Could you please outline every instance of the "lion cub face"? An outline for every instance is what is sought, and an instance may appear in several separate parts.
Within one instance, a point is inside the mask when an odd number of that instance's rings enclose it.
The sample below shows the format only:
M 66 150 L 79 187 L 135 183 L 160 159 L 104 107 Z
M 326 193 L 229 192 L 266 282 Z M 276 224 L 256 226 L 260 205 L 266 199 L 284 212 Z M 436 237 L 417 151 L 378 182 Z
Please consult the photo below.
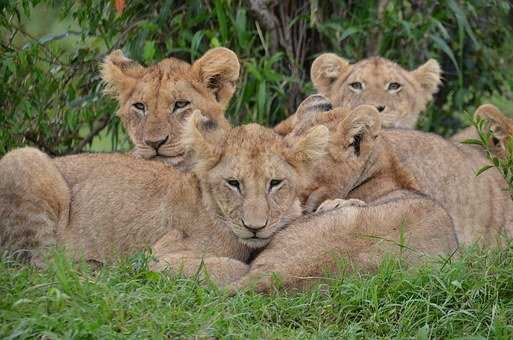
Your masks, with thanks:
M 341 107 L 353 109 L 362 104 L 375 106 L 379 113 L 384 127 L 415 128 L 420 112 L 424 110 L 441 83 L 440 76 L 441 70 L 437 61 L 431 59 L 414 71 L 408 71 L 396 64 L 386 59 L 377 57 L 366 59 L 352 65 L 346 60 L 331 53 L 320 55 L 313 63 L 311 70 L 311 78 L 318 91 L 329 98 L 335 107 Z
M 225 48 L 217 48 L 208 51 L 204 56 L 191 65 L 178 59 L 171 58 L 163 60 L 157 64 L 146 68 L 124 56 L 120 50 L 112 52 L 105 60 L 102 66 L 102 76 L 107 85 L 106 90 L 117 98 L 119 103 L 118 115 L 135 146 L 134 154 L 145 159 L 158 158 L 178 167 L 187 167 L 188 157 L 180 147 L 178 141 L 184 122 L 194 109 L 198 109 L 209 114 L 210 119 L 220 125 L 227 125 L 224 115 L 224 110 L 235 90 L 235 82 L 238 78 L 240 66 L 236 54 Z
M 311 167 L 322 157 L 329 138 L 328 129 L 322 126 L 317 126 L 293 143 L 287 144 L 284 139 L 265 127 L 253 124 L 227 129 L 220 129 L 196 111 L 185 129 L 183 140 L 186 148 L 193 151 L 195 163 L 192 171 L 199 177 L 207 206 L 212 210 L 240 241 L 248 246 L 256 248 L 263 247 L 270 241 L 271 237 L 289 221 L 301 215 L 302 211 L 299 203 L 298 192 L 301 182 L 309 177 Z

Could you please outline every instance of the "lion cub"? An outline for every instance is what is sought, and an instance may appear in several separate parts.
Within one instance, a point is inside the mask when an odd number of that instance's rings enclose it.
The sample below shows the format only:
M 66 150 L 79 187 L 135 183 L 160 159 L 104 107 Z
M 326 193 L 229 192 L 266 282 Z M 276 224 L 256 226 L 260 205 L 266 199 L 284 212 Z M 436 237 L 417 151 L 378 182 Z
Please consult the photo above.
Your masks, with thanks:
M 125 57 L 119 49 L 107 56 L 101 66 L 103 80 L 106 84 L 105 92 L 116 98 L 119 104 L 118 115 L 131 140 L 135 146 L 132 154 L 145 159 L 157 159 L 186 170 L 190 166 L 188 158 L 180 146 L 179 139 L 183 125 L 194 109 L 198 109 L 218 124 L 227 128 L 228 124 L 224 116 L 225 109 L 235 91 L 235 83 L 239 77 L 240 65 L 236 54 L 227 48 L 215 48 L 208 51 L 199 59 L 192 64 L 175 58 L 167 58 L 152 66 L 144 67 L 136 62 Z
M 485 129 L 491 130 L 491 138 L 488 142 L 491 152 L 500 158 L 504 158 L 506 155 L 508 141 L 513 135 L 513 119 L 506 116 L 496 107 L 491 104 L 486 104 L 479 106 L 473 117 L 478 117 L 485 121 Z M 469 139 L 478 139 L 479 137 L 476 129 L 472 126 L 471 127 L 464 129 L 453 136 L 451 139 L 458 142 L 462 142 Z
M 52 159 L 36 149 L 26 148 L 11 151 L 0 160 L 0 244 L 3 248 L 26 253 L 34 263 L 39 264 L 46 248 L 57 245 L 62 246 L 76 258 L 104 262 L 150 247 L 159 259 L 156 269 L 160 269 L 169 264 L 174 268 L 182 268 L 186 274 L 193 275 L 204 262 L 212 277 L 222 283 L 232 280 L 247 269 L 246 263 L 253 250 L 265 246 L 277 231 L 287 223 L 301 214 L 298 192 L 302 182 L 308 179 L 311 167 L 322 158 L 329 136 L 326 128 L 320 125 L 292 143 L 287 143 L 271 130 L 255 124 L 225 129 L 197 111 L 190 116 L 183 130 L 181 146 L 194 157 L 193 174 L 183 173 L 161 163 L 142 160 L 119 154 L 85 154 Z
M 287 139 L 291 143 L 311 127 L 321 123 L 330 129 L 330 139 L 327 149 L 328 155 L 320 160 L 313 172 L 319 185 L 310 187 L 313 192 L 321 190 L 324 198 L 335 199 L 325 203 L 329 206 L 323 212 L 305 216 L 276 235 L 272 241 L 252 262 L 250 271 L 234 287 L 245 287 L 256 281 L 258 290 L 267 291 L 272 285 L 271 273 L 277 273 L 286 287 L 302 288 L 329 271 L 336 271 L 338 258 L 342 257 L 359 268 L 372 270 L 376 268 L 385 253 L 401 256 L 411 265 L 435 256 L 452 254 L 460 246 L 478 242 L 488 245 L 496 245 L 500 234 L 513 235 L 513 202 L 508 195 L 506 182 L 494 168 L 476 177 L 476 170 L 488 162 L 483 153 L 467 145 L 461 145 L 432 134 L 406 129 L 382 129 L 378 111 L 373 106 L 364 106 L 351 111 L 339 108 L 325 112 L 321 110 L 299 115 L 303 119 Z M 344 203 L 350 199 L 362 200 L 366 205 Z M 320 98 L 306 99 L 322 103 Z
M 319 95 L 315 95 L 306 99 L 298 110 L 298 121 L 293 131 L 285 139 L 291 141 L 301 137 L 305 131 L 319 124 L 326 126 L 330 131 L 330 142 L 327 148 L 327 154 L 317 166 L 315 182 L 307 191 L 312 193 L 307 201 L 307 206 L 327 199 L 350 198 L 371 202 L 394 190 L 411 190 L 428 195 L 450 210 L 457 229 L 461 229 L 462 239 L 476 240 L 477 235 L 468 232 L 482 214 L 490 217 L 482 219 L 482 225 L 490 226 L 490 221 L 496 221 L 491 225 L 508 227 L 513 215 L 506 208 L 512 205 L 509 195 L 501 190 L 506 187 L 504 180 L 495 169 L 476 178 L 475 171 L 488 162 L 482 152 L 470 146 L 447 141 L 433 134 L 400 129 L 383 129 L 380 120 L 381 116 L 374 106 L 362 105 L 353 110 L 349 110 L 341 108 L 325 111 L 329 100 Z M 499 119 L 504 117 L 490 105 L 479 107 L 475 116 Z M 466 210 L 474 204 L 476 210 Z M 407 141 L 412 145 L 400 145 Z M 478 193 L 475 198 L 469 193 Z M 506 209 L 503 213 L 498 213 L 502 208 Z M 484 197 L 490 195 L 488 202 Z M 452 191 L 447 193 L 449 186 Z M 484 213 L 489 208 L 488 213 Z
M 354 109 L 360 105 L 372 105 L 379 111 L 382 127 L 409 128 L 413 129 L 418 121 L 419 115 L 426 107 L 436 93 L 441 82 L 441 68 L 436 60 L 431 59 L 413 71 L 406 70 L 397 64 L 387 59 L 379 57 L 368 58 L 353 64 L 333 53 L 325 53 L 315 59 L 311 68 L 311 79 L 319 94 L 326 96 L 334 106 L 349 110 Z M 282 135 L 289 133 L 293 128 L 296 122 L 296 116 L 292 115 L 275 127 L 275 131 Z

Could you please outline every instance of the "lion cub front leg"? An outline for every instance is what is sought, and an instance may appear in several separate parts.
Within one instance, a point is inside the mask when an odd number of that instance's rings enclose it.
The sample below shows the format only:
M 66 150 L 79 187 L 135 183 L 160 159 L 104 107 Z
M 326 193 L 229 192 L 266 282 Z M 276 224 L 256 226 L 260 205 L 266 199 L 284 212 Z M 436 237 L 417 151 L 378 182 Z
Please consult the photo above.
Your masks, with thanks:
M 312 192 L 308 197 L 304 205 L 304 213 L 320 212 L 324 212 L 332 210 L 343 207 L 355 206 L 359 207 L 367 205 L 364 201 L 356 199 L 342 199 L 338 198 L 334 199 L 330 199 L 330 197 L 333 197 L 333 193 L 326 187 L 320 187 Z
M 249 269 L 248 265 L 233 258 L 216 256 L 206 254 L 202 254 L 197 251 L 190 250 L 193 246 L 187 242 L 182 232 L 173 228 L 164 236 L 153 245 L 153 253 L 156 257 L 158 261 L 153 263 L 149 268 L 155 271 L 162 271 L 168 269 L 181 273 L 188 277 L 195 277 L 199 276 L 204 279 L 206 275 L 220 286 L 223 286 L 240 279 Z
M 364 201 L 357 199 L 334 199 L 332 200 L 327 200 L 325 201 L 317 208 L 316 213 L 320 213 L 346 207 L 363 207 L 367 205 Z
M 306 213 L 312 213 L 316 211 L 322 203 L 323 202 L 328 200 L 330 196 L 330 191 L 325 187 L 320 187 L 310 193 L 306 200 L 304 204 L 303 211 Z
M 242 278 L 249 271 L 249 266 L 241 261 L 227 257 L 205 256 L 189 251 L 166 254 L 161 254 L 157 256 L 159 262 L 154 262 L 150 267 L 151 270 L 157 271 L 170 270 L 173 272 L 180 273 L 188 277 L 198 277 L 202 279 L 209 278 L 213 280 L 219 286 L 225 286 Z

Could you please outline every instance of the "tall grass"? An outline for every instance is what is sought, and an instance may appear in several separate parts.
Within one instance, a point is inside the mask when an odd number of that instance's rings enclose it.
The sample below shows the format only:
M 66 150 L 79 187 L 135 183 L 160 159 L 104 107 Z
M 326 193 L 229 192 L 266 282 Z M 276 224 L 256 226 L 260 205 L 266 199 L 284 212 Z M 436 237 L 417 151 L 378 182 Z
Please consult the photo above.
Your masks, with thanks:
M 464 251 L 459 259 L 444 259 L 413 270 L 406 270 L 397 259 L 385 259 L 374 275 L 350 274 L 336 278 L 308 292 L 293 294 L 277 290 L 268 296 L 247 292 L 231 297 L 214 285 L 178 276 L 172 277 L 147 271 L 147 257 L 142 254 L 95 272 L 83 264 L 73 264 L 60 252 L 50 258 L 48 268 L 41 271 L 4 260 L 0 262 L 0 338 L 156 338 L 181 336 L 251 338 L 410 338 L 415 337 L 421 339 L 472 336 L 476 338 L 511 338 L 513 334 L 513 246 L 509 245 L 497 250 L 486 250 L 475 247 Z

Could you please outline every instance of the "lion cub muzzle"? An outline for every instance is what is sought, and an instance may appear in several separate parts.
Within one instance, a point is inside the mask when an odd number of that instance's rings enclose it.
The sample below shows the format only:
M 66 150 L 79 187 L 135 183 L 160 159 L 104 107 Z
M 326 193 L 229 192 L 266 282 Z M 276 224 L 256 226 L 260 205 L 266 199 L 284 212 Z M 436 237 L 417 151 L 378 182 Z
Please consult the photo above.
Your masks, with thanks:
M 166 142 L 169 138 L 169 136 L 164 136 L 166 137 L 161 137 L 154 139 L 145 139 L 145 144 L 154 149 L 156 154 L 158 155 L 158 151 L 161 146 L 166 143 Z

